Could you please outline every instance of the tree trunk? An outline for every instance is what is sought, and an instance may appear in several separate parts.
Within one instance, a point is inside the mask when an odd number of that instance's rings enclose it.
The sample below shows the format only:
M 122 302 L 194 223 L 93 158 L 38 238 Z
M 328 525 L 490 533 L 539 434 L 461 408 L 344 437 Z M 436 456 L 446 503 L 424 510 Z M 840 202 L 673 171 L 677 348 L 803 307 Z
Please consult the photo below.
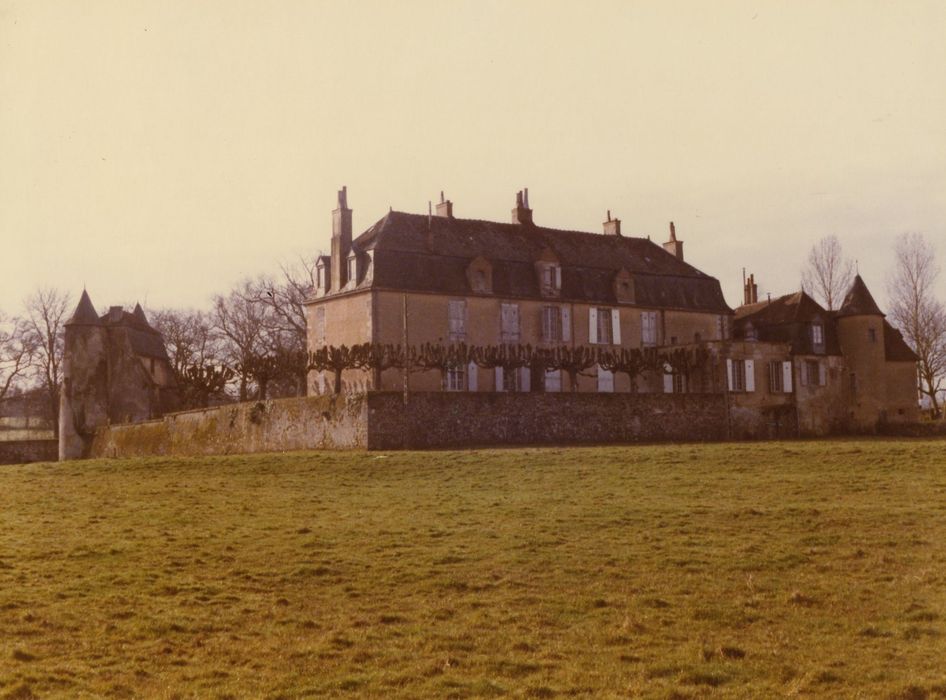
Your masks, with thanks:
M 342 369 L 334 369 L 333 392 L 337 395 L 341 393 L 342 377 Z

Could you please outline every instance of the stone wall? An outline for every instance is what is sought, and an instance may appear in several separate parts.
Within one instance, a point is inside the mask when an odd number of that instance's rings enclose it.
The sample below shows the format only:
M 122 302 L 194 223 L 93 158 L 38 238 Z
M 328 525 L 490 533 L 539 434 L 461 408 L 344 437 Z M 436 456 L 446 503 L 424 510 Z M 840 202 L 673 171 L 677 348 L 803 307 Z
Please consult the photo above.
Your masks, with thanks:
M 368 448 L 373 449 L 411 449 L 534 444 L 569 444 L 723 440 L 727 437 L 728 422 L 725 396 L 721 394 L 597 394 L 583 393 L 427 392 L 410 394 L 406 407 L 400 392 L 373 392 L 368 395 Z
M 58 441 L 54 439 L 44 439 L 40 440 L 12 440 L 0 441 L 0 464 L 15 464 L 45 461 L 56 461 L 58 456 Z
M 334 396 L 316 396 L 234 404 L 199 410 L 170 414 L 160 419 L 134 424 L 106 426 L 98 430 L 92 443 L 90 457 L 128 457 L 154 455 L 176 455 L 187 456 L 287 451 L 291 450 L 363 448 L 367 446 L 367 415 L 365 394 Z

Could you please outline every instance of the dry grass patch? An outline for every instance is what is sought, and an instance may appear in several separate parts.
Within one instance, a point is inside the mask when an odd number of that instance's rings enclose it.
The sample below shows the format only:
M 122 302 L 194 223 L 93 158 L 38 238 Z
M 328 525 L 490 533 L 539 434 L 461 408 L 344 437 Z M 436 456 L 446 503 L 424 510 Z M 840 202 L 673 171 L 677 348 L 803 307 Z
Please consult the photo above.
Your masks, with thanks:
M 306 453 L 212 458 L 105 461 L 0 468 L 0 698 L 69 697 L 658 697 L 946 697 L 946 442 L 913 440 L 846 441 L 409 453 Z

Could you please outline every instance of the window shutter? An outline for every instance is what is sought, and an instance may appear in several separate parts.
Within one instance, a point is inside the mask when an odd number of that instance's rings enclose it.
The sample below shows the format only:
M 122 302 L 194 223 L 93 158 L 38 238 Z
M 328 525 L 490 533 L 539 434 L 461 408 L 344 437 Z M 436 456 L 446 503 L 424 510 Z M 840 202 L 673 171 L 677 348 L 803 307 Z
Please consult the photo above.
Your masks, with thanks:
M 755 392 L 755 385 L 754 360 L 745 360 L 745 387 L 747 392 Z
M 542 339 L 547 342 L 552 339 L 552 323 L 551 314 L 554 310 L 550 307 L 544 306 L 540 308 Z
M 727 377 L 727 385 L 729 391 L 733 391 L 733 385 L 734 387 L 733 378 L 733 364 L 731 359 L 726 359 Z
M 471 392 L 476 392 L 478 389 L 478 378 L 477 373 L 478 367 L 475 362 L 470 361 L 467 367 L 467 390 Z
M 613 373 L 598 366 L 597 371 L 597 388 L 598 392 L 613 392 L 614 390 Z
M 792 380 L 792 361 L 786 361 L 782 363 L 783 381 L 783 391 L 787 393 L 793 393 Z
M 819 363 L 819 374 L 818 381 L 820 386 L 826 385 L 826 367 L 823 363 Z
M 562 285 L 562 271 L 560 266 L 556 266 L 554 269 L 555 273 L 555 288 L 560 290 Z
M 521 391 L 526 392 L 531 391 L 531 367 L 523 367 L 518 370 L 520 373 L 520 383 Z
M 663 376 L 663 389 L 664 393 L 673 393 L 673 374 L 665 372 Z
M 612 323 L 612 327 L 613 343 L 617 345 L 621 345 L 621 333 L 619 309 L 611 309 Z
M 561 309 L 562 342 L 570 342 L 571 338 L 570 308 L 564 305 Z
M 589 344 L 598 344 L 598 339 L 597 308 L 593 307 L 589 309 Z
M 500 392 L 504 391 L 504 384 L 503 367 L 497 366 L 494 370 L 495 391 Z

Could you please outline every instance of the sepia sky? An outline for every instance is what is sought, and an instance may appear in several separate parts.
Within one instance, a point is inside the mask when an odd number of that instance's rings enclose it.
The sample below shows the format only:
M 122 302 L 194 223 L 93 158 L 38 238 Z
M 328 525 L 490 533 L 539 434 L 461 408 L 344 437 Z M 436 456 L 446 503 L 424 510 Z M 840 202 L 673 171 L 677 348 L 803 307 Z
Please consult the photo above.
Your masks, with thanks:
M 727 2 L 423 2 L 100 0 L 81 2 L 0 0 L 0 309 L 15 313 L 23 297 L 37 285 L 57 285 L 77 294 L 85 284 L 98 307 L 139 300 L 149 306 L 203 306 L 243 276 L 274 270 L 280 260 L 328 249 L 336 189 L 347 184 L 357 235 L 393 208 L 422 213 L 442 189 L 455 202 L 455 216 L 508 221 L 517 190 L 528 186 L 537 224 L 599 232 L 607 209 L 623 220 L 624 233 L 664 240 L 673 219 L 689 262 L 721 280 L 730 306 L 740 303 L 742 267 L 756 273 L 761 295 L 795 291 L 806 252 L 823 235 L 836 234 L 882 305 L 895 236 L 908 230 L 926 233 L 946 260 L 946 2 L 851 1 Z

